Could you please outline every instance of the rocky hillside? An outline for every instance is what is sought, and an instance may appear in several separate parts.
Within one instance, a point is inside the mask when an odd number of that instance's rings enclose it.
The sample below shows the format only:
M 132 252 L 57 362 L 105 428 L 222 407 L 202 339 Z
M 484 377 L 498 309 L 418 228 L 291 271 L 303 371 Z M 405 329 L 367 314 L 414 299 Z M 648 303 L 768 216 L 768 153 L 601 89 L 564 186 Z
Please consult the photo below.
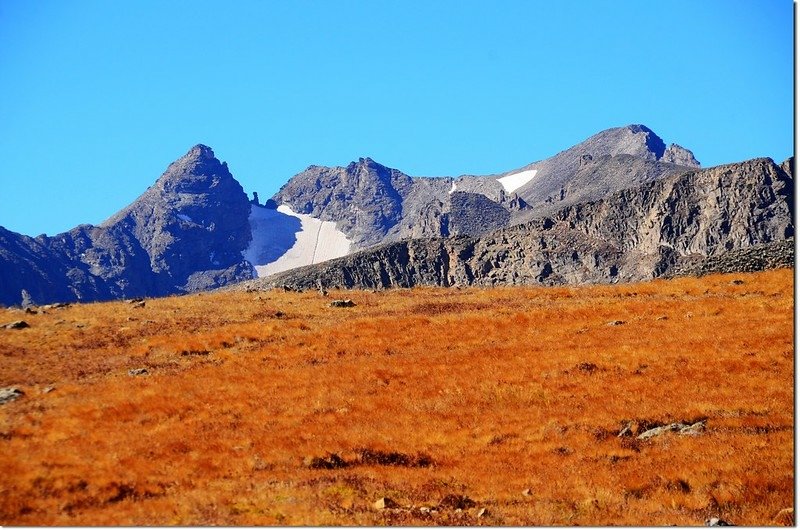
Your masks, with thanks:
M 479 235 L 501 227 L 511 226 L 576 203 L 599 199 L 611 193 L 700 166 L 691 152 L 674 144 L 668 146 L 652 131 L 641 124 L 605 130 L 552 157 L 506 173 L 484 176 L 437 177 L 411 177 L 398 170 L 386 167 L 369 158 L 362 158 L 346 167 L 311 166 L 291 179 L 272 199 L 277 204 L 288 204 L 294 211 L 332 222 L 352 240 L 354 249 L 362 249 L 382 243 L 410 238 L 444 237 L 458 235 Z
M 603 199 L 569 206 L 524 224 L 500 229 L 483 236 L 408 240 L 384 245 L 336 260 L 283 273 L 270 278 L 246 283 L 244 288 L 261 288 L 281 285 L 300 289 L 318 286 L 368 288 L 403 287 L 424 285 L 566 284 L 644 280 L 669 274 L 689 265 L 733 251 L 785 240 L 794 236 L 793 213 L 793 164 L 791 160 L 778 167 L 771 159 L 756 159 L 745 162 L 676 174 L 611 194 Z
M 89 301 L 138 296 L 156 296 L 207 289 L 252 277 L 252 266 L 242 258 L 241 253 L 251 239 L 248 219 L 250 205 L 242 188 L 230 173 L 226 164 L 216 159 L 211 148 L 198 144 L 184 156 L 169 166 L 164 174 L 137 200 L 99 226 L 82 225 L 68 232 L 51 237 L 43 236 L 32 238 L 0 228 L 0 304 L 42 303 L 64 301 Z

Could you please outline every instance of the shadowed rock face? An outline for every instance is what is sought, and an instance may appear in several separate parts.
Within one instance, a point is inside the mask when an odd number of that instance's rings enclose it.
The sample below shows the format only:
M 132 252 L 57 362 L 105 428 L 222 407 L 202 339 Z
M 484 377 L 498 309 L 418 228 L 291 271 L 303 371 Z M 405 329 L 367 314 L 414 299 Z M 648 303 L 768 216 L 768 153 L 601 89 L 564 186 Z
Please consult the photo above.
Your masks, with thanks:
M 169 167 L 156 183 L 130 205 L 99 226 L 83 225 L 60 235 L 31 238 L 0 228 L 0 303 L 9 305 L 22 303 L 23 289 L 34 303 L 81 300 L 89 301 L 138 296 L 158 296 L 210 288 L 252 277 L 250 265 L 242 259 L 241 253 L 250 241 L 249 204 L 246 195 L 225 164 L 216 159 L 211 148 L 199 144 Z
M 742 249 L 770 248 L 775 244 L 786 246 L 785 241 L 794 236 L 793 211 L 793 162 L 776 165 L 771 159 L 756 159 L 741 163 L 685 172 L 611 194 L 604 199 L 566 207 L 549 216 L 535 219 L 526 224 L 500 229 L 483 236 L 409 240 L 384 245 L 326 263 L 294 270 L 263 280 L 244 283 L 243 288 L 260 288 L 284 285 L 302 289 L 318 286 L 356 288 L 409 287 L 419 285 L 573 284 L 647 280 L 689 269 L 702 270 L 702 262 Z M 783 263 L 784 249 L 777 252 L 776 257 L 762 260 L 749 254 L 748 263 Z

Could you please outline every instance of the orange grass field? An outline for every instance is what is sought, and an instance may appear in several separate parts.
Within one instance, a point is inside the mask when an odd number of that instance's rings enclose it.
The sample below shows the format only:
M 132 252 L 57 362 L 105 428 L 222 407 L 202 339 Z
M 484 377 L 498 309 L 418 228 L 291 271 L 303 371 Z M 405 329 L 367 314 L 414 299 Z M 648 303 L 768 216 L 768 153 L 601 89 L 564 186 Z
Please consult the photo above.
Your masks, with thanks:
M 332 292 L 326 299 L 316 292 L 225 292 L 147 300 L 145 308 L 122 302 L 77 305 L 30 315 L 18 310 L 0 310 L 0 324 L 24 318 L 31 328 L 0 331 L 0 387 L 17 386 L 25 395 L 0 407 L 0 525 L 647 525 L 699 525 L 712 516 L 740 525 L 793 525 L 794 491 L 793 270 L 786 269 L 753 274 L 732 274 L 613 286 L 538 288 L 420 288 L 408 290 Z M 706 420 L 706 430 L 697 436 L 668 433 L 642 442 L 634 435 L 657 424 Z M 333 298 L 352 298 L 356 308 L 330 308 Z M 379 510 L 373 504 L 386 496 L 397 506 Z M 631 425 L 632 436 L 617 436 L 624 425 Z M 135 368 L 147 368 L 148 375 L 128 375 Z

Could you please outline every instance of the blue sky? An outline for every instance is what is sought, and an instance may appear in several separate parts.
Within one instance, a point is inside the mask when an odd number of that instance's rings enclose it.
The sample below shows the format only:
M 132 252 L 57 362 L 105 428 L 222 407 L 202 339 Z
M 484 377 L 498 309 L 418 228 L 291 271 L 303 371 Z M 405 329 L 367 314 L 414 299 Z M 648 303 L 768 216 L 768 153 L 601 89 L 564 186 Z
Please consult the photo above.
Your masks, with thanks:
M 267 198 L 295 174 L 312 165 L 343 165 L 364 155 L 413 175 L 485 174 L 506 171 L 552 155 L 603 129 L 633 123 L 645 123 L 665 140 L 691 148 L 704 167 L 766 155 L 782 162 L 793 152 L 793 66 L 792 3 L 788 0 L 598 1 L 594 0 L 458 1 L 169 1 L 1 0 L 0 17 L 0 226 L 30 235 L 59 233 L 82 223 L 99 223 L 140 195 L 173 161 L 198 142 L 210 145 L 246 189 Z

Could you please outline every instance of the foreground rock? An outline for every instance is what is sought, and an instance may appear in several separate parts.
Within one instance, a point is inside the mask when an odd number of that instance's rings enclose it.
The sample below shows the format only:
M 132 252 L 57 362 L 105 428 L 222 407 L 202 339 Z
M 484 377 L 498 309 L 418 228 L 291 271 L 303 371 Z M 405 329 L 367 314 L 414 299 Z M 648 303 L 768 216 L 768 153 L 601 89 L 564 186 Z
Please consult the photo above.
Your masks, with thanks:
M 675 423 L 657 427 L 650 429 L 638 435 L 636 439 L 645 440 L 653 438 L 669 432 L 677 432 L 682 435 L 697 435 L 702 433 L 705 429 L 705 422 L 701 421 L 693 424 Z
M 373 507 L 378 510 L 381 510 L 389 508 L 397 508 L 398 504 L 390 498 L 386 497 L 382 497 L 373 503 Z
M 5 329 L 15 330 L 24 329 L 30 327 L 30 326 L 26 321 L 21 320 L 15 321 L 2 325 L 2 328 Z
M 4 404 L 15 400 L 23 396 L 25 392 L 15 387 L 9 387 L 0 389 L 0 404 Z

